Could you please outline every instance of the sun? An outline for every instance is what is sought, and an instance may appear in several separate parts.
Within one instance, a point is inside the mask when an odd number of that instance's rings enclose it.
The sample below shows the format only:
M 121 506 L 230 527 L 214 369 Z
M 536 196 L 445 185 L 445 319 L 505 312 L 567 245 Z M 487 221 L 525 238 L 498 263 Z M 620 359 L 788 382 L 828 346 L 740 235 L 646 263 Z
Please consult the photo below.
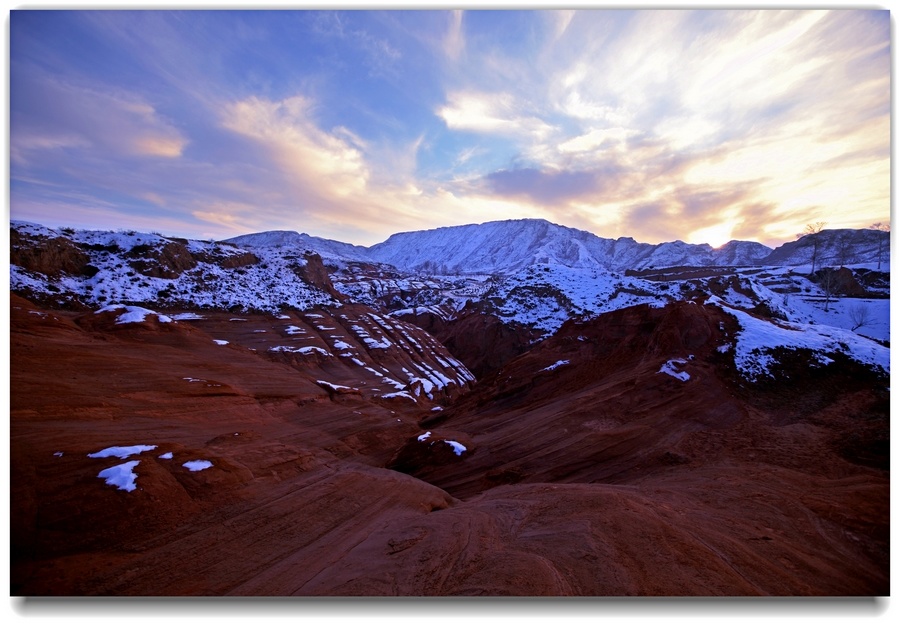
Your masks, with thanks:
M 699 244 L 708 243 L 711 247 L 716 248 L 720 247 L 732 239 L 732 233 L 735 223 L 731 221 L 712 226 L 708 226 L 691 232 L 688 236 L 688 241 L 693 244 Z

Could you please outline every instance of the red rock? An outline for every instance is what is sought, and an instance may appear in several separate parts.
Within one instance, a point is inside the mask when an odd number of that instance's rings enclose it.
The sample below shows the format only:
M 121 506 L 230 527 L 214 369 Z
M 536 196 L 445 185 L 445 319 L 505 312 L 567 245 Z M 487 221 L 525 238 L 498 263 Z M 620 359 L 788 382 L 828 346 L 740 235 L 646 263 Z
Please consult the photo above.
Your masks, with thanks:
M 728 595 L 872 596 L 889 594 L 889 472 L 880 442 L 888 437 L 887 393 L 862 377 L 829 364 L 835 379 L 820 389 L 804 384 L 757 388 L 740 384 L 716 350 L 726 316 L 714 308 L 685 304 L 658 310 L 636 307 L 565 328 L 470 390 L 396 406 L 375 398 L 380 379 L 329 345 L 339 333 L 366 365 L 398 374 L 413 364 L 440 364 L 437 341 L 354 307 L 277 317 L 203 312 L 205 320 L 115 325 L 114 316 L 43 310 L 12 294 L 10 315 L 11 587 L 12 595 L 269 595 L 529 595 Z M 103 447 L 156 444 L 157 449 L 134 456 L 137 490 L 127 492 L 105 484 L 98 471 L 126 460 L 88 458 Z M 334 355 L 296 366 L 266 353 L 271 345 L 313 343 Z M 657 372 L 668 358 L 690 356 L 687 383 Z M 341 400 L 316 383 L 321 380 L 360 391 Z M 375 342 L 388 337 L 391 348 L 370 348 L 353 326 L 363 327 Z M 183 466 L 190 460 L 208 460 L 213 466 L 194 473 Z M 456 456 L 447 440 L 462 442 L 468 451 Z M 403 461 L 411 475 L 385 468 Z M 435 445 L 420 443 L 426 425 Z M 287 323 L 308 333 L 287 334 Z M 430 411 L 439 398 L 445 411 Z

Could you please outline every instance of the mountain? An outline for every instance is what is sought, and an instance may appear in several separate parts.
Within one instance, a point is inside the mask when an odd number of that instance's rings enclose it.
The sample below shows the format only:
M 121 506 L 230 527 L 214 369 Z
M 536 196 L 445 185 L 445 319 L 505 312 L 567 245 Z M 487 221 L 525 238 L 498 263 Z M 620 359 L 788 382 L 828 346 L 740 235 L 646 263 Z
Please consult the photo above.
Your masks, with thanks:
M 313 237 L 305 233 L 299 233 L 295 231 L 269 231 L 265 232 L 242 235 L 228 239 L 221 242 L 247 248 L 260 249 L 272 248 L 277 249 L 295 249 L 302 252 L 309 251 L 317 253 L 324 259 L 329 260 L 352 261 L 368 261 L 367 248 L 328 239 Z
M 860 267 L 842 272 L 840 287 L 830 284 L 826 305 L 819 276 L 804 274 L 804 262 L 812 255 L 809 236 L 768 253 L 752 271 L 709 262 L 747 262 L 762 253 L 754 243 L 731 242 L 717 251 L 676 241 L 655 246 L 637 244 L 631 239 L 609 240 L 541 221 L 508 221 L 397 235 L 382 245 L 365 248 L 291 232 L 268 232 L 220 242 L 186 240 L 133 232 L 57 231 L 29 223 L 11 223 L 11 288 L 39 301 L 69 307 L 95 307 L 110 303 L 143 304 L 153 308 L 222 309 L 243 312 L 278 312 L 285 308 L 307 309 L 351 303 L 363 304 L 454 338 L 462 351 L 468 349 L 449 324 L 470 315 L 493 316 L 505 326 L 495 332 L 512 346 L 501 348 L 509 354 L 521 351 L 521 344 L 547 337 L 572 318 L 582 319 L 641 303 L 661 306 L 673 301 L 715 295 L 738 307 L 758 307 L 786 319 L 856 329 L 883 342 L 889 339 L 887 312 L 889 275 Z M 822 233 L 817 251 L 818 264 L 827 265 L 838 253 L 845 261 L 878 257 L 886 232 L 842 230 Z M 439 273 L 466 262 L 475 270 L 492 262 L 500 269 L 486 273 Z M 505 358 L 490 359 L 470 350 L 468 360 L 480 370 L 494 368 Z M 642 267 L 621 272 L 608 269 L 610 260 Z M 427 259 L 420 262 L 423 253 L 447 259 L 448 265 Z M 326 260 L 309 248 L 317 246 L 330 256 Z M 375 257 L 392 259 L 397 265 L 375 262 Z M 650 263 L 665 263 L 666 267 L 648 267 Z M 680 261 L 700 264 L 672 266 Z M 836 294 L 858 300 L 830 298 Z M 419 272 L 408 272 L 415 262 Z
M 874 269 L 888 268 L 890 257 L 890 232 L 866 229 L 857 230 L 843 229 L 835 230 L 821 230 L 818 234 L 802 236 L 797 240 L 780 246 L 758 261 L 760 265 L 805 266 L 812 267 L 813 254 L 816 254 L 816 268 L 827 267 L 837 267 L 860 263 L 868 263 Z
M 559 265 L 571 268 L 602 268 L 615 272 L 681 267 L 795 266 L 811 263 L 813 238 L 807 236 L 773 249 L 755 242 L 733 240 L 717 248 L 676 241 L 653 244 L 640 243 L 629 237 L 615 239 L 601 238 L 589 232 L 563 226 L 539 219 L 522 219 L 490 222 L 394 234 L 385 241 L 367 248 L 291 232 L 266 232 L 235 237 L 224 242 L 248 248 L 289 247 L 317 252 L 332 263 L 352 261 L 388 264 L 402 271 L 430 274 L 510 274 L 533 265 Z M 820 240 L 818 263 L 823 266 L 866 263 L 873 269 L 888 264 L 889 234 L 873 230 L 823 230 L 816 240 Z
M 718 249 L 705 245 L 692 245 L 679 241 L 654 245 L 639 243 L 630 238 L 606 239 L 587 232 L 536 219 L 493 222 L 396 234 L 384 242 L 370 247 L 367 253 L 371 259 L 387 263 L 406 271 L 432 271 L 470 273 L 510 273 L 535 264 L 563 265 L 567 267 L 602 268 L 617 271 L 675 266 L 734 265 L 753 265 L 770 253 L 771 248 L 755 243 L 734 241 Z

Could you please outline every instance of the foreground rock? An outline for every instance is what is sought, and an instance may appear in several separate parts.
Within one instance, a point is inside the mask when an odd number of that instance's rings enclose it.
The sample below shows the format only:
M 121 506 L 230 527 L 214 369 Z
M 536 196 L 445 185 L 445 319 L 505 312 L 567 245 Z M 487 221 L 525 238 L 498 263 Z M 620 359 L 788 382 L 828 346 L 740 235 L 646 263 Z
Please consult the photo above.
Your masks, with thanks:
M 278 316 L 201 312 L 194 318 L 148 313 L 136 322 L 122 322 L 128 307 L 96 313 L 50 311 L 11 296 L 11 592 L 16 595 L 888 595 L 888 399 L 881 376 L 843 358 L 790 382 L 751 384 L 737 372 L 724 348 L 735 329 L 735 317 L 717 307 L 682 303 L 659 309 L 635 307 L 571 324 L 475 385 L 440 392 L 423 368 L 444 372 L 452 357 L 418 331 L 352 306 Z M 100 473 L 135 461 L 133 491 L 107 483 Z M 406 377 L 405 397 L 378 397 Z

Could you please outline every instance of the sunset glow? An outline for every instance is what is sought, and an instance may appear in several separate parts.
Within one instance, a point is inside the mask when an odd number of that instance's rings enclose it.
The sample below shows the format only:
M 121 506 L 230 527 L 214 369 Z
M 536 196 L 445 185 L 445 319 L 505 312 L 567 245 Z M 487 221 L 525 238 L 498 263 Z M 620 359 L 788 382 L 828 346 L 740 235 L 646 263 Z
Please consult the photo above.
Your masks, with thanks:
M 890 219 L 890 22 L 887 10 L 798 10 L 368 11 L 12 11 L 10 22 L 10 218 L 49 225 L 102 229 L 128 228 L 216 240 L 247 232 L 287 229 L 369 246 L 396 232 L 513 218 L 542 218 L 611 238 L 630 236 L 645 242 L 681 240 L 717 246 L 734 238 L 776 245 L 793 238 L 808 223 L 824 220 L 829 228 L 861 228 Z

